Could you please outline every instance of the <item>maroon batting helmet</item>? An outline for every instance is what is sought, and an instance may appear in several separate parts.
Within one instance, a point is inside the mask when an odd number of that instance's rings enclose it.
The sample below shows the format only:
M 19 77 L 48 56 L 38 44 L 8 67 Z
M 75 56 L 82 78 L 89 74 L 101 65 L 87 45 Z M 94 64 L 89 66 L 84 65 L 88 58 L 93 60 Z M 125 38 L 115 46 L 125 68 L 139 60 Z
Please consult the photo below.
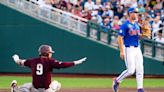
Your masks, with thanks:
M 54 53 L 54 51 L 53 51 L 51 46 L 47 45 L 41 45 L 38 50 L 39 52 L 39 54 L 43 54 Z

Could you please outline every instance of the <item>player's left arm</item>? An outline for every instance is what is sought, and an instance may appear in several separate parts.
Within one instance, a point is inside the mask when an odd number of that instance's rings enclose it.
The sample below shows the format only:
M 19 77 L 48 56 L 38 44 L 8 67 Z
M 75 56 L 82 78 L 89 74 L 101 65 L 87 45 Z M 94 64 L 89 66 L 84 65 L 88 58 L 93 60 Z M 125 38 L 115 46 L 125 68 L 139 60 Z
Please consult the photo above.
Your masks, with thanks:
M 84 62 L 85 60 L 86 62 L 87 57 L 84 57 L 84 58 L 77 60 L 76 60 L 72 62 L 65 62 L 57 61 L 55 60 L 52 65 L 53 65 L 54 68 L 65 68 L 73 66 L 78 65 Z

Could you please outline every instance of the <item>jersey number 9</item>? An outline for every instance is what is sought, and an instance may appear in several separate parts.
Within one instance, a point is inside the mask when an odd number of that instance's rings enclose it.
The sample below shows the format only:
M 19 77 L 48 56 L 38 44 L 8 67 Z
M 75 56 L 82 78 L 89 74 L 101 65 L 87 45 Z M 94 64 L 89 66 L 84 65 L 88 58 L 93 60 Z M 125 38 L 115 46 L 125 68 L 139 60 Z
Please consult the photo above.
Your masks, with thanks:
M 36 75 L 42 75 L 43 73 L 43 65 L 41 64 L 37 64 L 36 71 Z

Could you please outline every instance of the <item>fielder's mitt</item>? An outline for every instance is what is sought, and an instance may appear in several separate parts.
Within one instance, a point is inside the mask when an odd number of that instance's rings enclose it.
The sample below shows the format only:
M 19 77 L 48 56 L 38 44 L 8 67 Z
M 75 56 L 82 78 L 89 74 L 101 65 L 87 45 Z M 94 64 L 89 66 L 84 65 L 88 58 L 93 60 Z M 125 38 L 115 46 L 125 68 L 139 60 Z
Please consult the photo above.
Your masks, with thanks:
M 141 28 L 142 32 L 141 36 L 143 37 L 150 38 L 151 36 L 151 31 L 149 27 L 147 26 L 142 26 Z

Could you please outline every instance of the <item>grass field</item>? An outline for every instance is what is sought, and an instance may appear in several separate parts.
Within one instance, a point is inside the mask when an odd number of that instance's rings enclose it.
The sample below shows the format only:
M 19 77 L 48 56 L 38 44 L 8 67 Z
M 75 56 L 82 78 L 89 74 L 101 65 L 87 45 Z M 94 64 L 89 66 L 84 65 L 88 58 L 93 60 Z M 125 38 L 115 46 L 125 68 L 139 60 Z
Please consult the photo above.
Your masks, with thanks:
M 57 77 L 53 77 L 53 79 L 57 80 L 62 84 L 62 88 L 110 88 L 112 84 L 112 78 L 73 78 Z M 18 81 L 18 85 L 20 85 L 27 82 L 31 82 L 31 77 L 21 76 L 0 76 L 0 89 L 8 89 L 10 86 L 10 82 L 15 79 L 16 80 Z M 164 79 L 147 78 L 145 79 L 144 80 L 144 87 L 149 88 L 154 88 L 159 87 L 164 88 Z M 121 87 L 126 88 L 134 88 L 136 87 L 136 83 L 135 78 L 128 78 L 123 81 L 125 82 L 122 82 Z

